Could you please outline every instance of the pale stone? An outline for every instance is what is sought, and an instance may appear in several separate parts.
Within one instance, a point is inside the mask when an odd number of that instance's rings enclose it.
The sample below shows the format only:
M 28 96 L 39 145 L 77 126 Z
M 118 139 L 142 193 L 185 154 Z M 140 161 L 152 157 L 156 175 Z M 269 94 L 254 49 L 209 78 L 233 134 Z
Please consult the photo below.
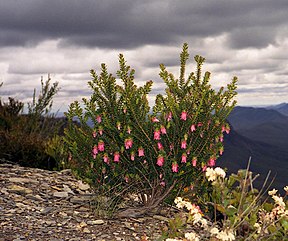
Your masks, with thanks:
M 46 214 L 50 212 L 55 208 L 52 207 L 48 207 L 40 209 L 40 211 L 42 214 Z
M 83 220 L 78 226 L 81 228 L 88 226 L 87 225 Z
M 78 188 L 81 190 L 85 191 L 89 189 L 90 187 L 90 185 L 88 184 L 84 184 L 81 180 L 79 181 L 78 182 Z
M 100 220 L 95 220 L 87 221 L 87 224 L 90 225 L 100 225 L 105 223 L 103 220 L 99 219 Z
M 70 202 L 77 204 L 86 203 L 90 201 L 91 201 L 91 197 L 87 196 L 82 196 L 78 197 L 80 196 L 74 196 L 76 197 L 72 197 L 70 200 Z
M 40 183 L 36 180 L 35 180 L 27 178 L 20 178 L 15 177 L 7 179 L 11 182 L 22 183 Z
M 168 222 L 169 220 L 169 218 L 162 216 L 158 215 L 154 215 L 153 218 L 155 219 L 159 219 L 157 220 Z
M 33 192 L 31 189 L 16 185 L 12 185 L 7 188 L 9 188 L 8 191 L 10 192 L 22 194 L 28 194 Z
M 53 195 L 55 197 L 63 198 L 68 197 L 68 192 L 54 192 Z
M 63 185 L 63 191 L 65 191 L 66 192 L 74 195 L 74 193 L 69 186 L 68 186 L 64 184 Z
M 85 233 L 91 233 L 89 229 L 88 228 L 84 228 L 83 231 Z

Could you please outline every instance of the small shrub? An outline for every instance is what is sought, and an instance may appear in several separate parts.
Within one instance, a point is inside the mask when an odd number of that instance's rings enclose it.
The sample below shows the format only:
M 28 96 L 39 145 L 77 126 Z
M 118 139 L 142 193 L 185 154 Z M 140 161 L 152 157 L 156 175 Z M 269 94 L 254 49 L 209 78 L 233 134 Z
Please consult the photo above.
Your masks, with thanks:
M 57 120 L 49 111 L 51 110 L 53 97 L 59 90 L 57 82 L 50 85 L 50 78 L 45 83 L 41 79 L 41 91 L 37 99 L 36 96 L 36 92 L 34 89 L 33 101 L 28 106 L 28 113 L 23 115 L 23 110 L 24 104 L 21 102 L 10 97 L 9 102 L 5 103 L 0 100 L 0 158 L 25 166 L 52 169 L 55 165 L 55 160 L 45 152 L 47 141 L 60 131 L 59 129 L 63 122 Z
M 209 186 L 201 173 L 209 166 L 214 166 L 217 158 L 223 151 L 223 138 L 224 132 L 229 132 L 229 127 L 225 120 L 236 103 L 232 101 L 236 93 L 236 76 L 228 86 L 226 91 L 223 87 L 217 92 L 209 85 L 210 73 L 206 72 L 203 77 L 201 71 L 205 58 L 195 55 L 196 73 L 190 73 L 186 80 L 185 75 L 186 62 L 189 56 L 188 51 L 188 45 L 184 44 L 180 59 L 181 66 L 179 80 L 167 71 L 164 65 L 160 65 L 160 76 L 166 84 L 165 95 L 157 95 L 155 104 L 151 114 L 148 102 L 148 96 L 152 87 L 152 81 L 148 81 L 143 87 L 137 87 L 134 81 L 134 70 L 127 65 L 123 55 L 119 56 L 119 70 L 116 77 L 109 73 L 105 64 L 101 64 L 101 72 L 98 76 L 95 71 L 91 69 L 92 81 L 87 82 L 92 91 L 91 99 L 83 98 L 83 108 L 77 100 L 71 104 L 66 115 L 71 124 L 65 131 L 65 141 L 70 152 L 70 166 L 83 178 L 89 179 L 99 191 L 109 193 L 113 197 L 115 193 L 132 192 L 137 193 L 147 209 L 156 207 L 165 200 L 171 202 L 177 194 L 185 188 L 198 185 L 200 191 L 206 193 Z M 71 122 L 77 119 L 80 123 L 80 127 Z M 116 84 L 116 78 L 121 80 L 123 84 Z M 88 121 L 92 122 L 92 126 L 88 125 Z

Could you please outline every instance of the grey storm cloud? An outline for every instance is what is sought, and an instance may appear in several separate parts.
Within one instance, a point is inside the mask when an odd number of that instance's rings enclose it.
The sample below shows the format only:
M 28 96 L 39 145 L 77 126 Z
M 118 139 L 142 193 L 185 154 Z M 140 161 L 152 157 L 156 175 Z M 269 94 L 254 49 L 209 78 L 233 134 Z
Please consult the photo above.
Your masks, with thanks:
M 233 48 L 256 47 L 263 47 L 274 41 L 275 33 L 288 32 L 285 24 L 287 20 L 288 0 L 282 0 L 273 1 L 263 0 L 249 1 L 251 0 L 233 1 L 229 0 L 207 1 L 182 0 L 184 1 L 168 0 L 164 1 L 158 0 L 149 1 L 131 0 L 87 0 L 83 1 L 75 0 L 27 0 L 23 1 L 17 0 L 1 0 L 0 5 L 0 46 L 32 46 L 44 40 L 51 39 L 60 39 L 60 45 L 65 47 L 73 45 L 78 46 L 109 48 L 133 48 L 148 44 L 171 44 L 186 36 L 197 38 L 208 36 L 215 36 L 228 32 L 228 44 Z
M 61 89 L 54 102 L 63 109 L 74 100 L 89 96 L 91 92 L 87 87 L 87 81 L 91 79 L 89 71 L 92 67 L 99 73 L 101 63 L 106 63 L 110 72 L 115 74 L 118 67 L 117 55 L 123 53 L 128 65 L 136 69 L 135 80 L 139 85 L 150 79 L 154 81 L 152 97 L 164 91 L 165 86 L 159 76 L 159 64 L 163 63 L 177 78 L 179 73 L 179 55 L 181 51 L 181 45 L 186 41 L 189 45 L 190 59 L 187 64 L 187 74 L 196 69 L 193 55 L 200 55 L 207 58 L 202 70 L 211 72 L 211 84 L 216 88 L 223 86 L 234 76 L 239 76 L 238 97 L 239 103 L 257 104 L 287 102 L 288 80 L 288 63 L 287 59 L 288 45 L 288 0 L 220 0 L 214 1 L 202 0 L 12 0 L 0 0 L 0 82 L 4 83 L 0 90 L 3 99 L 12 96 L 24 101 L 30 101 L 34 88 L 39 90 L 41 77 L 50 73 L 53 81 L 59 81 Z

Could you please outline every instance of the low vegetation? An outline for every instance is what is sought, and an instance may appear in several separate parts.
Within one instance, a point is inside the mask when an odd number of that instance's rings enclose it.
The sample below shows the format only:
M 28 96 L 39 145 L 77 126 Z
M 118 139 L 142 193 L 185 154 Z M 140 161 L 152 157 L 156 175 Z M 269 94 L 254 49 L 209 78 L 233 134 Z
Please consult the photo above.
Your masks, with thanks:
M 46 152 L 47 145 L 54 136 L 58 135 L 63 125 L 63 121 L 59 119 L 55 118 L 54 114 L 50 113 L 53 101 L 52 100 L 54 96 L 59 90 L 57 81 L 51 85 L 50 78 L 45 82 L 41 79 L 41 90 L 37 98 L 35 89 L 31 103 L 28 103 L 28 113 L 23 114 L 24 103 L 11 97 L 9 99 L 5 104 L 0 98 L 0 159 L 25 166 L 35 167 L 49 169 L 56 167 L 55 159 Z

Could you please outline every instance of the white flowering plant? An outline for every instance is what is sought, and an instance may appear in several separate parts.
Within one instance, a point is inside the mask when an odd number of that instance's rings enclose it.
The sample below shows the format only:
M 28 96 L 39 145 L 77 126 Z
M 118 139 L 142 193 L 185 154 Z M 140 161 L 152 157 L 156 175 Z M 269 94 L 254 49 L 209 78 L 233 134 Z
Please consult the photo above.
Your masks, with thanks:
M 253 182 L 255 178 L 249 170 L 239 170 L 237 174 L 233 174 L 228 177 L 223 169 L 218 167 L 214 168 L 207 168 L 205 175 L 208 181 L 210 181 L 213 187 L 213 191 L 211 195 L 211 202 L 206 203 L 214 207 L 214 215 L 202 212 L 198 206 L 185 199 L 178 197 L 175 200 L 176 207 L 182 210 L 186 210 L 187 219 L 177 219 L 182 221 L 181 225 L 177 225 L 182 228 L 179 236 L 179 230 L 172 228 L 178 232 L 178 236 L 173 233 L 166 232 L 163 237 L 174 238 L 174 240 L 194 241 L 203 240 L 215 241 L 250 240 L 288 240 L 288 206 L 287 202 L 288 186 L 283 188 L 286 193 L 283 197 L 277 194 L 278 191 L 275 189 L 268 191 L 268 196 L 264 197 L 264 193 L 253 188 Z M 217 213 L 221 214 L 222 218 L 218 218 Z M 170 221 L 170 225 L 175 224 Z

